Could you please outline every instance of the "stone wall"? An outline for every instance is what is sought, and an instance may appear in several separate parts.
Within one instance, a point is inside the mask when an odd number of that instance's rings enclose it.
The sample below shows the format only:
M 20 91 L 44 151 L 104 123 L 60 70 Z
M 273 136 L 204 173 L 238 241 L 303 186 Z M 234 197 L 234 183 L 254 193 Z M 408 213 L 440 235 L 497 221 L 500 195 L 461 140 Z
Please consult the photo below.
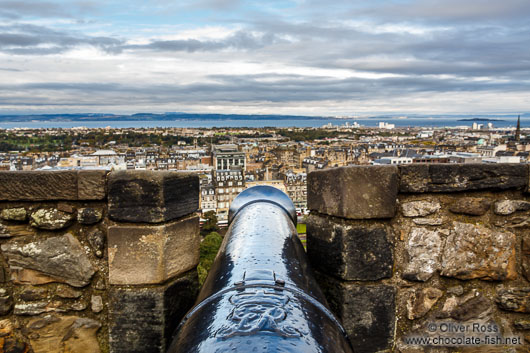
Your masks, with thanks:
M 341 318 L 356 352 L 529 352 L 530 338 L 530 228 L 529 171 L 527 165 L 470 165 L 443 164 L 391 166 L 346 167 L 313 172 L 308 175 L 308 203 L 311 213 L 307 222 L 307 251 L 312 265 L 334 311 Z M 417 338 L 431 339 L 415 344 L 410 340 Z
M 357 353 L 384 351 L 409 352 L 527 352 L 530 338 L 530 214 L 529 171 L 526 165 L 409 165 L 377 167 L 346 167 L 310 173 L 308 179 L 308 201 L 311 211 L 307 228 L 308 255 L 332 308 L 342 320 Z M 193 305 L 198 289 L 196 269 L 199 254 L 198 203 L 199 189 L 197 176 L 172 172 L 147 172 L 61 171 L 57 172 L 0 172 L 0 352 L 164 352 L 173 331 L 183 315 Z M 455 347 L 442 343 L 439 348 L 410 344 L 410 337 L 453 339 L 465 336 L 478 339 L 510 338 L 521 344 Z
M 198 288 L 196 268 L 199 256 L 199 224 L 197 214 L 199 190 L 198 177 L 175 172 L 151 172 L 133 171 L 108 173 L 104 171 L 54 171 L 50 172 L 0 172 L 0 352 L 146 352 L 164 352 L 175 326 L 194 302 Z

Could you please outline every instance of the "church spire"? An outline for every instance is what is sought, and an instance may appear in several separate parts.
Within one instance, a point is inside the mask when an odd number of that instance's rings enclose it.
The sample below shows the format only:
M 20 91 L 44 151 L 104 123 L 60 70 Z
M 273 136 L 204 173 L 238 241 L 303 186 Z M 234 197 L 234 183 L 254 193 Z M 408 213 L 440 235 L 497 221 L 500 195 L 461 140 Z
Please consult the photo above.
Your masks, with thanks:
M 515 141 L 519 142 L 521 139 L 521 118 L 520 114 L 517 118 L 517 128 L 515 130 Z

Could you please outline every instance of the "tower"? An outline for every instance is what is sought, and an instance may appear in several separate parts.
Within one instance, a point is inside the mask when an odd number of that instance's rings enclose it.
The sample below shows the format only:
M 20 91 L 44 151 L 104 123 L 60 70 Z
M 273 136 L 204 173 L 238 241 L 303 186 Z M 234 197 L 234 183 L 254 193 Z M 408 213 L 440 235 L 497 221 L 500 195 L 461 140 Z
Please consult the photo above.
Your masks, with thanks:
M 515 130 L 515 141 L 518 142 L 521 140 L 521 118 L 520 114 L 517 118 L 517 128 Z

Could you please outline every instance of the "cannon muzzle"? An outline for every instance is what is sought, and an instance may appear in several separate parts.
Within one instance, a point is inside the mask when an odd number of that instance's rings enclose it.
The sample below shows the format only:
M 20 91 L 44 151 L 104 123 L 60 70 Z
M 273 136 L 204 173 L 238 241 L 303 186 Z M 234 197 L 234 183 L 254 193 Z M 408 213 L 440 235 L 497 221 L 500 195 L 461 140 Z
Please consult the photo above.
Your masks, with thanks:
M 168 352 L 173 353 L 258 352 L 290 352 L 348 353 L 352 350 L 342 326 L 329 309 L 326 301 L 309 267 L 305 252 L 297 235 L 295 207 L 287 195 L 275 188 L 266 186 L 257 186 L 243 191 L 233 202 L 229 211 L 230 226 L 209 274 L 201 290 L 196 304 L 187 314 L 179 325 Z

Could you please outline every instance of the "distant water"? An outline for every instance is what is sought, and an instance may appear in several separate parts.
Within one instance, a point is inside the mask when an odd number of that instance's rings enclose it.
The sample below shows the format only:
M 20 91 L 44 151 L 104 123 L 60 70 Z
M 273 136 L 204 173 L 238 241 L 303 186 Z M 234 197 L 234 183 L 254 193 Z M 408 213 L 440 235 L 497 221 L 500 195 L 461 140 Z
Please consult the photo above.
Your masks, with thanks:
M 393 124 L 397 127 L 445 127 L 465 126 L 472 127 L 473 121 L 457 121 L 461 118 L 384 118 L 370 119 L 366 118 L 364 119 L 311 119 L 291 120 L 287 119 L 281 120 L 207 120 L 143 121 L 45 121 L 19 122 L 0 122 L 0 129 L 19 128 L 71 128 L 76 127 L 99 128 L 107 127 L 116 128 L 143 128 L 156 127 L 197 128 L 228 127 L 247 127 L 251 128 L 268 127 L 320 127 L 329 123 L 336 125 L 343 125 L 347 122 L 351 125 L 355 122 L 366 127 L 377 127 L 379 122 L 384 122 Z M 501 128 L 506 127 L 515 127 L 518 119 L 509 117 L 511 118 L 503 118 L 503 121 L 493 121 L 493 126 Z M 530 127 L 530 118 L 521 118 L 521 127 Z M 477 123 L 487 125 L 488 122 L 479 122 Z

